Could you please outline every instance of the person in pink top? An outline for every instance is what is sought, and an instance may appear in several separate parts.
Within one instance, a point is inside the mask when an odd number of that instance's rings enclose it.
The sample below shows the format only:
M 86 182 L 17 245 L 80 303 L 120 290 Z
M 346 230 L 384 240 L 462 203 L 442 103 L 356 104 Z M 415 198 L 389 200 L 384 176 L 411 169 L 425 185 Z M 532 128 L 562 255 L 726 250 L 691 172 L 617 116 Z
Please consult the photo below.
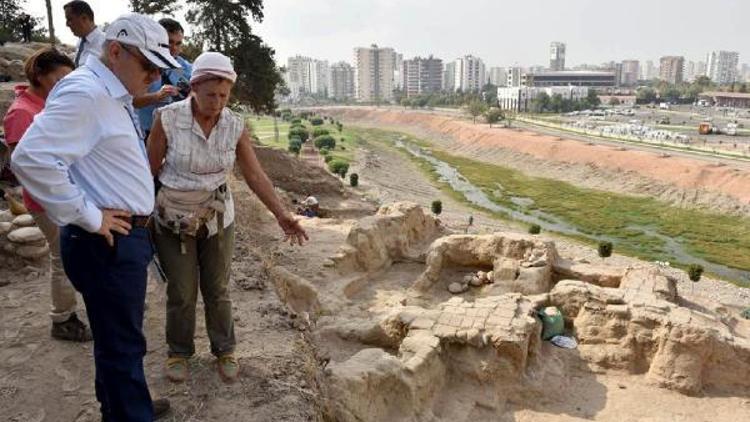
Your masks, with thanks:
M 55 84 L 74 69 L 74 64 L 70 58 L 52 48 L 46 48 L 38 51 L 26 60 L 24 70 L 30 85 L 18 85 L 15 90 L 16 98 L 8 110 L 3 120 L 6 142 L 11 153 L 33 121 L 34 117 L 43 110 L 47 96 L 52 90 Z M 23 194 L 24 203 L 48 241 L 50 250 L 50 268 L 52 307 L 50 314 L 52 321 L 51 337 L 62 340 L 83 342 L 92 340 L 91 333 L 86 324 L 78 319 L 76 312 L 77 301 L 74 288 L 65 275 L 60 257 L 58 228 L 46 215 L 43 208 L 38 204 L 24 190 Z

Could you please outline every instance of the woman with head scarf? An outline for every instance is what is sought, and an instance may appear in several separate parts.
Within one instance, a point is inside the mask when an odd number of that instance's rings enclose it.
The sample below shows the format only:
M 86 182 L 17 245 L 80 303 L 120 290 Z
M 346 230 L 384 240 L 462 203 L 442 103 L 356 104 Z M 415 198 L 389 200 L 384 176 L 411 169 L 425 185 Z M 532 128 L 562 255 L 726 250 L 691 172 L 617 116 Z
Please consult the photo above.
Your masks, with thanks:
M 169 349 L 166 370 L 167 377 L 174 382 L 184 381 L 188 375 L 188 360 L 194 353 L 195 314 L 197 295 L 199 288 L 205 305 L 206 324 L 212 352 L 217 358 L 219 375 L 227 382 L 235 380 L 239 371 L 239 365 L 233 353 L 236 344 L 232 316 L 232 307 L 227 287 L 234 244 L 234 203 L 227 185 L 227 179 L 236 161 L 247 184 L 274 215 L 289 241 L 300 244 L 308 237 L 295 218 L 284 208 L 257 159 L 243 118 L 226 107 L 237 76 L 228 57 L 216 52 L 205 52 L 195 60 L 191 80 L 192 95 L 188 98 L 160 109 L 156 116 L 148 142 L 149 162 L 161 185 L 157 196 L 155 218 L 155 243 L 158 257 L 168 280 L 166 336 Z

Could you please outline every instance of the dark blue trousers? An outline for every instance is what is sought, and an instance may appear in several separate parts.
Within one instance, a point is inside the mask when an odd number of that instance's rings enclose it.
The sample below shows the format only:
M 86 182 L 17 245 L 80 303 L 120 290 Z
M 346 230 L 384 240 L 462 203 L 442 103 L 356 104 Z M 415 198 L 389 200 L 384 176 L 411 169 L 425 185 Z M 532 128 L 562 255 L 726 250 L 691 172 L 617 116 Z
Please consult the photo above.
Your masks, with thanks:
M 112 422 L 153 422 L 152 403 L 144 373 L 143 358 L 146 352 L 146 342 L 142 331 L 147 277 L 147 267 L 153 256 L 153 248 L 147 228 L 134 228 L 128 236 L 115 235 L 115 247 L 110 247 L 103 236 L 88 232 L 76 226 L 69 225 L 62 228 L 60 234 L 61 256 L 66 274 L 74 286 L 81 294 L 85 303 L 94 341 L 95 375 L 96 396 L 101 405 L 103 421 Z

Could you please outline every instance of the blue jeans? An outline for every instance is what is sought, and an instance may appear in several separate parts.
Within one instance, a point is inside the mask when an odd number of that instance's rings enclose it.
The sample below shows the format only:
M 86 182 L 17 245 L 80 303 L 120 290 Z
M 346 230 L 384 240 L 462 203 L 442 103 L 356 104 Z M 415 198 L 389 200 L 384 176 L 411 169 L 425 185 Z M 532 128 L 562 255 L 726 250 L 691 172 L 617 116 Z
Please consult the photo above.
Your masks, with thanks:
M 103 421 L 152 422 L 153 416 L 152 403 L 144 373 L 143 358 L 146 352 L 146 342 L 142 330 L 147 279 L 147 268 L 153 256 L 153 248 L 147 228 L 134 228 L 128 236 L 115 235 L 115 247 L 110 247 L 103 236 L 88 232 L 76 226 L 68 225 L 61 229 L 60 237 L 61 255 L 65 272 L 75 288 L 80 292 L 85 303 L 94 341 L 95 377 L 96 396 L 101 405 Z

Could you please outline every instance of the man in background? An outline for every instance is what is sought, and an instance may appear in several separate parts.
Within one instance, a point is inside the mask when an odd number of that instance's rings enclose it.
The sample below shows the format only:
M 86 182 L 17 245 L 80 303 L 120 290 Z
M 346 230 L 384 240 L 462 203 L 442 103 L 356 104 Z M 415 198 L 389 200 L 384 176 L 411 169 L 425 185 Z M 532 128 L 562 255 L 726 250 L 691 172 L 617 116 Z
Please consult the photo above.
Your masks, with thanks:
M 154 110 L 174 102 L 187 98 L 190 88 L 189 82 L 192 72 L 192 63 L 180 56 L 184 38 L 184 30 L 180 23 L 170 18 L 165 18 L 158 21 L 167 32 L 169 39 L 169 49 L 172 56 L 182 67 L 178 69 L 166 69 L 161 72 L 161 77 L 149 86 L 148 93 L 134 98 L 133 103 L 137 110 L 140 122 L 146 138 L 150 132 L 153 122 Z
M 64 5 L 66 21 L 66 26 L 72 31 L 74 35 L 80 38 L 75 56 L 74 63 L 77 67 L 85 64 L 88 57 L 91 56 L 100 57 L 105 39 L 105 33 L 95 25 L 94 12 L 87 2 L 80 0 L 74 0 Z

